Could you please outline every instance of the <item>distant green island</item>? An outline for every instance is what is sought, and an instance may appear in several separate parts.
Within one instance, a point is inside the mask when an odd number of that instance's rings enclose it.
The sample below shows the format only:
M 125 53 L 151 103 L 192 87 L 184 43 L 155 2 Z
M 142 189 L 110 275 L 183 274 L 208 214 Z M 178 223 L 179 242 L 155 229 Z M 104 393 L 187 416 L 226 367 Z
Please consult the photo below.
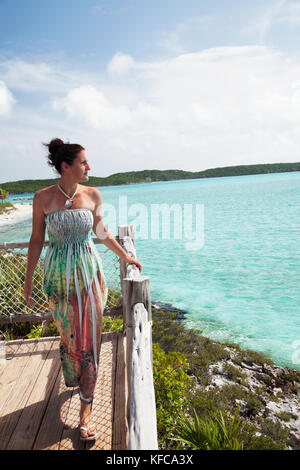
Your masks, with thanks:
M 294 163 L 282 163 L 266 164 L 246 165 L 222 167 L 204 170 L 197 172 L 193 172 L 181 170 L 153 170 L 133 171 L 120 173 L 116 173 L 107 177 L 89 177 L 89 181 L 81 184 L 96 187 L 123 185 L 178 180 L 206 178 L 247 175 L 273 173 L 300 171 L 300 162 Z M 59 178 L 35 180 L 22 180 L 11 182 L 1 183 L 1 188 L 7 191 L 11 194 L 16 194 L 33 193 L 38 190 L 57 183 Z

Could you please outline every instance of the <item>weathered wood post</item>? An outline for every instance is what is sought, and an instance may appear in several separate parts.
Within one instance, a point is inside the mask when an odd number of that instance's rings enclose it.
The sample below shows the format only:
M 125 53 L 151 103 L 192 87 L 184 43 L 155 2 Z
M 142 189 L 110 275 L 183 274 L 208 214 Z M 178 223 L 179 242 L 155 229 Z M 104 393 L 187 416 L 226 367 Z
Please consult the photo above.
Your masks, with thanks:
M 148 277 L 142 276 L 136 265 L 128 265 L 121 259 L 120 272 L 123 300 L 124 332 L 126 339 L 126 361 L 128 392 L 127 413 L 129 428 L 129 438 L 128 449 L 135 450 L 158 449 L 155 398 L 153 382 L 152 355 L 152 321 L 150 291 L 150 281 Z M 119 226 L 119 236 L 120 244 L 129 255 L 136 259 L 133 226 Z

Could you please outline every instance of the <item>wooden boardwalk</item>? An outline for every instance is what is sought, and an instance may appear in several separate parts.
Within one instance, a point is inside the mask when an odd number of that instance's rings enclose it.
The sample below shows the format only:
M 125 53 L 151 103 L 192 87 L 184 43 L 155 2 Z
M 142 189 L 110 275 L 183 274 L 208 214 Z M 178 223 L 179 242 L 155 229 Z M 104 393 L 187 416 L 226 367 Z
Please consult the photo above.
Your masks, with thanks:
M 126 339 L 122 333 L 102 333 L 99 373 L 92 408 L 92 417 L 99 435 L 99 440 L 85 443 L 79 440 L 79 414 L 80 404 L 78 388 L 69 388 L 65 386 L 62 374 L 59 353 L 59 337 L 19 340 L 5 343 L 6 359 L 0 359 L 0 450 L 95 450 L 126 449 L 128 441 L 128 429 L 125 412 L 127 396 L 125 357 L 124 353 Z

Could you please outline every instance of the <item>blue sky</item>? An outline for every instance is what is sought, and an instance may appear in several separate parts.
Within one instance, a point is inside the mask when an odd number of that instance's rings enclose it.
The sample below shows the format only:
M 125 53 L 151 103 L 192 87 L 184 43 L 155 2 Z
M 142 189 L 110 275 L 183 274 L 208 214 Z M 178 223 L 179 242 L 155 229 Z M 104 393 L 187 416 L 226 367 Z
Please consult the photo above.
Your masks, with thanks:
M 213 167 L 240 164 L 298 161 L 300 113 L 300 1 L 276 0 L 187 0 L 133 1 L 50 0 L 0 0 L 0 136 L 1 182 L 19 179 L 52 177 L 55 173 L 45 164 L 45 154 L 41 143 L 57 136 L 84 145 L 88 153 L 93 175 L 104 176 L 119 171 L 177 168 L 195 171 Z

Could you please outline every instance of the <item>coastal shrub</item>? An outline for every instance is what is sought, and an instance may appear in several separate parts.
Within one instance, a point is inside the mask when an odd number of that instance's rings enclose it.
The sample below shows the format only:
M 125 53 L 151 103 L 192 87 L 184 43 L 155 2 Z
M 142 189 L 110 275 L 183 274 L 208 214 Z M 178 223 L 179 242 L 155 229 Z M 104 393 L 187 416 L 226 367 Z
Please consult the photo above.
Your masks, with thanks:
M 280 376 L 279 381 L 282 382 L 286 383 L 290 391 L 295 394 L 298 394 L 298 390 L 300 390 L 300 372 L 296 371 L 284 371 Z
M 259 397 L 259 396 L 251 392 L 249 394 L 248 392 L 247 403 L 248 415 L 253 417 L 257 415 L 265 406 L 264 404 Z
M 281 375 L 281 379 L 284 379 L 282 380 L 294 383 L 292 382 L 300 382 L 300 371 L 287 371 L 289 372 L 284 371 Z
M 196 376 L 200 372 L 201 377 L 201 369 L 203 372 L 203 368 L 208 369 L 208 366 L 215 362 L 222 360 L 226 360 L 230 359 L 230 353 L 224 349 L 223 345 L 219 343 L 215 343 L 208 338 L 202 336 L 198 336 L 197 345 L 194 352 L 193 365 L 192 363 L 193 372 Z
M 3 212 L 4 214 L 7 210 L 8 209 L 14 208 L 14 205 L 10 202 L 6 201 L 8 202 L 1 202 L 0 207 L 0 216 Z
M 223 402 L 220 395 L 219 390 L 215 387 L 212 389 L 206 390 L 202 388 L 194 390 L 189 390 L 187 394 L 188 399 L 190 407 L 193 408 L 200 417 L 209 417 L 213 416 L 218 409 L 222 408 Z
M 291 419 L 291 415 L 288 413 L 283 411 L 281 412 L 276 414 L 277 417 L 281 420 L 286 421 L 284 422 L 289 422 Z
M 261 365 L 265 364 L 274 365 L 274 362 L 270 359 L 266 357 L 262 354 L 256 351 L 250 350 L 241 350 L 239 353 L 239 358 L 245 363 L 250 365 L 254 364 Z
M 262 433 L 270 438 L 276 443 L 285 447 L 289 444 L 289 432 L 288 428 L 281 423 L 277 421 L 276 422 L 269 418 L 259 418 L 258 422 L 260 423 L 260 429 Z
M 230 380 L 241 383 L 245 384 L 245 380 L 243 380 L 247 378 L 247 375 L 243 373 L 236 367 L 230 364 L 225 364 L 223 368 L 223 374 Z
M 231 358 L 232 362 L 234 362 L 236 365 L 241 366 L 242 366 L 242 360 L 238 357 L 233 357 Z
M 42 331 L 43 329 L 41 324 L 37 324 L 39 325 L 33 325 L 31 330 L 29 334 L 27 336 L 28 339 L 35 338 L 40 338 L 42 335 Z
M 59 333 L 53 320 L 49 323 L 48 321 L 47 323 L 43 325 L 40 323 L 33 324 L 29 334 L 27 334 L 27 338 L 35 338 L 46 337 L 59 336 Z
M 3 202 L 8 196 L 9 194 L 10 193 L 2 188 L 0 188 L 0 214 L 6 212 L 7 208 L 15 207 L 13 205 L 13 204 L 8 201 Z
M 258 436 L 252 436 L 248 434 L 246 442 L 244 442 L 244 450 L 284 450 L 286 446 L 284 444 L 275 442 L 269 437 L 264 435 Z
M 52 321 L 45 324 L 43 331 L 43 335 L 41 336 L 46 337 L 59 336 L 59 333 L 57 329 L 56 325 L 54 321 Z
M 198 450 L 243 450 L 243 443 L 239 438 L 242 425 L 241 420 L 234 417 L 226 423 L 223 415 L 221 411 L 217 413 L 211 418 L 200 418 L 194 409 L 194 415 L 192 420 L 183 415 L 176 425 L 174 434 L 177 436 L 174 440 L 180 441 L 186 444 L 189 449 Z
M 279 402 L 279 397 L 277 395 L 270 393 L 272 394 L 268 395 L 268 399 L 271 401 L 275 401 L 273 402 L 277 403 Z
M 7 197 L 9 193 L 7 193 L 9 192 L 5 190 L 0 187 L 0 196 L 1 204 L 3 203 L 3 199 L 4 201 Z
M 271 386 L 272 384 L 272 377 L 270 375 L 263 373 L 261 374 L 260 375 L 260 379 L 263 380 L 263 381 L 267 386 Z
M 103 317 L 102 326 L 102 332 L 112 332 L 114 331 L 119 332 L 123 330 L 123 318 L 113 318 L 109 316 L 104 315 Z
M 177 420 L 182 412 L 186 411 L 188 407 L 188 401 L 185 393 L 190 383 L 190 379 L 186 372 L 188 365 L 185 355 L 177 352 L 172 352 L 166 353 L 161 349 L 157 343 L 153 343 L 153 372 L 155 395 L 156 403 L 157 419 L 158 437 L 162 447 L 166 449 L 168 439 L 172 436 L 172 431 Z
M 191 334 L 189 340 L 189 346 L 186 342 L 185 331 L 183 325 L 176 320 L 176 314 L 163 311 L 152 308 L 152 322 L 153 320 L 152 334 L 153 342 L 158 343 L 161 349 L 162 349 L 166 352 L 173 351 L 177 351 L 184 352 L 185 349 L 190 349 L 194 342 L 196 336 L 191 329 Z
M 246 421 L 244 419 L 242 428 L 240 431 L 240 438 L 244 444 L 244 450 L 282 450 L 286 448 L 285 444 L 276 442 L 269 436 L 263 434 L 260 428 L 252 422 Z
M 224 405 L 229 406 L 230 404 L 234 404 L 236 399 L 246 401 L 248 395 L 248 391 L 244 389 L 245 388 L 237 384 L 226 384 L 220 389 L 219 387 L 218 391 L 219 395 L 220 395 Z
M 207 390 L 200 389 L 194 392 L 188 394 L 191 406 L 196 409 L 197 412 L 201 417 L 212 413 L 219 409 L 224 409 L 232 413 L 236 413 L 238 407 L 236 400 L 240 400 L 244 402 L 247 410 L 246 414 L 250 417 L 256 416 L 265 406 L 259 397 L 254 393 L 237 384 L 226 384 L 221 387 L 214 387 Z

